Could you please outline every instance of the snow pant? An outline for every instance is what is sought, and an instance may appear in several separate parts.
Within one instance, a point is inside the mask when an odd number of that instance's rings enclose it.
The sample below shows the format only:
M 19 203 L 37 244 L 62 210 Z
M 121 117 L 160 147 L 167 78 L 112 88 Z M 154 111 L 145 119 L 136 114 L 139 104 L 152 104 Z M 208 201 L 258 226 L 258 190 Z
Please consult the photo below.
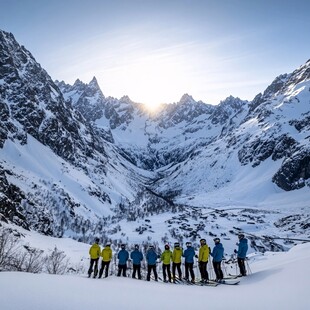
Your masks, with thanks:
M 181 264 L 182 263 L 174 263 L 173 261 L 172 266 L 172 274 L 174 279 L 175 279 L 176 271 L 177 268 L 179 279 L 182 279 Z
M 132 278 L 135 278 L 137 272 L 138 276 L 138 279 L 141 279 L 141 265 L 139 264 L 133 264 L 133 269 Z
M 94 279 L 97 275 L 98 271 L 98 264 L 99 258 L 95 259 L 90 259 L 90 266 L 88 271 L 88 275 L 90 278 L 92 271 L 93 273 L 93 266 L 94 268 Z
M 216 280 L 222 280 L 223 278 L 223 273 L 221 269 L 221 262 L 217 262 L 213 261 L 213 267 L 215 272 L 216 278 Z
M 163 280 L 166 281 L 167 273 L 168 275 L 169 282 L 171 282 L 171 277 L 170 264 L 164 264 L 162 265 L 163 271 Z
M 105 277 L 108 277 L 108 274 L 110 261 L 103 261 L 102 259 L 101 267 L 99 273 L 99 278 L 101 278 L 103 274 L 105 268 Z
M 185 262 L 185 277 L 188 281 L 189 277 L 189 272 L 191 276 L 191 280 L 194 281 L 195 279 L 195 275 L 193 269 L 193 263 L 191 263 Z
M 148 265 L 147 280 L 148 281 L 150 281 L 150 276 L 152 271 L 153 271 L 155 279 L 156 282 L 158 279 L 158 275 L 156 269 L 156 264 L 154 265 Z
M 238 257 L 238 265 L 240 270 L 240 274 L 243 276 L 246 276 L 245 260 L 245 258 L 242 258 Z
M 118 273 L 117 275 L 118 277 L 122 274 L 123 277 L 126 277 L 127 264 L 119 264 L 118 267 Z
M 207 269 L 207 263 L 209 262 L 199 262 L 199 268 L 201 276 L 201 280 L 207 280 L 209 279 Z

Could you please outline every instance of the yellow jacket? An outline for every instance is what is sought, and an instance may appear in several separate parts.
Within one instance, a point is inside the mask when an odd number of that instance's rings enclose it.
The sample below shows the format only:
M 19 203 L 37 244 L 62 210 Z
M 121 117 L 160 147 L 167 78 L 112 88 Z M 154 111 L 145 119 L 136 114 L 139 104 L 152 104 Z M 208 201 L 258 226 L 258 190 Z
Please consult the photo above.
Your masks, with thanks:
M 98 259 L 100 256 L 100 250 L 101 252 L 100 246 L 96 243 L 92 245 L 89 250 L 89 254 L 91 259 Z
M 181 260 L 183 252 L 182 248 L 178 247 L 174 248 L 172 255 L 172 262 L 175 263 L 181 263 Z
M 198 261 L 201 262 L 207 262 L 209 257 L 209 248 L 207 244 L 204 245 L 199 248 L 199 252 Z
M 104 262 L 108 262 L 111 261 L 112 257 L 112 251 L 110 247 L 111 246 L 107 246 L 102 250 L 101 257 L 102 255 L 102 259 Z
M 165 250 L 161 255 L 161 262 L 162 260 L 163 264 L 168 265 L 170 264 L 172 257 L 172 252 L 169 250 Z

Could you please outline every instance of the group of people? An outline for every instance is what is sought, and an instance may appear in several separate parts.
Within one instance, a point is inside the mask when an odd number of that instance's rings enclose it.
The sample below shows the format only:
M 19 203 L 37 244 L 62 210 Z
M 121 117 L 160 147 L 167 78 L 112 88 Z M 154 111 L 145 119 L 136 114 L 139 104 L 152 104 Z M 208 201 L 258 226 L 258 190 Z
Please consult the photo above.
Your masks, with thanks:
M 158 276 L 156 266 L 159 259 L 162 263 L 163 281 L 168 282 L 174 282 L 178 279 L 183 280 L 181 267 L 182 257 L 184 258 L 185 270 L 185 280 L 195 283 L 195 275 L 193 269 L 194 263 L 194 259 L 198 258 L 198 264 L 201 277 L 201 282 L 209 282 L 209 277 L 207 267 L 210 254 L 217 282 L 223 280 L 223 272 L 221 268 L 221 263 L 224 256 L 224 248 L 219 238 L 214 238 L 214 246 L 212 252 L 205 239 L 201 239 L 198 255 L 197 256 L 191 242 L 186 242 L 186 248 L 183 252 L 179 242 L 174 243 L 174 248 L 171 252 L 170 247 L 167 243 L 163 252 L 158 256 L 153 245 L 150 245 L 145 255 L 147 266 L 147 281 L 150 281 L 152 272 L 156 281 L 158 281 Z M 105 270 L 105 277 L 108 277 L 110 263 L 112 259 L 111 243 L 106 243 L 105 247 L 101 250 L 99 243 L 99 238 L 96 238 L 94 243 L 89 250 L 90 258 L 90 267 L 87 274 L 90 278 L 93 272 L 93 278 L 101 278 Z M 127 267 L 127 263 L 130 259 L 132 263 L 132 278 L 142 279 L 141 272 L 141 263 L 144 257 L 137 243 L 134 247 L 134 249 L 130 254 L 126 249 L 126 245 L 122 244 L 120 250 L 117 255 L 118 263 L 118 269 L 117 276 L 122 276 L 126 277 Z M 240 276 L 246 276 L 245 260 L 248 247 L 248 242 L 243 233 L 239 234 L 238 250 L 235 250 L 240 271 Z M 98 269 L 99 257 L 102 257 L 101 268 Z M 172 274 L 171 271 L 171 262 L 172 264 Z

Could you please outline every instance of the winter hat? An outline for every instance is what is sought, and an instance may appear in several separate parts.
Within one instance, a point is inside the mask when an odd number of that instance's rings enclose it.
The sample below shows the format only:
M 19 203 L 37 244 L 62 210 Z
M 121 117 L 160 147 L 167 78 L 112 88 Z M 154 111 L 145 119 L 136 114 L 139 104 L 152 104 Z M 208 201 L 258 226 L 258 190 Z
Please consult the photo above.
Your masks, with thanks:
M 245 237 L 246 236 L 242 233 L 239 233 L 238 236 L 239 239 L 241 239 Z
M 220 243 L 220 238 L 216 237 L 218 238 L 215 238 L 213 239 L 215 243 Z
M 170 248 L 168 244 L 166 244 L 165 247 L 166 250 L 169 250 Z
M 98 243 L 99 243 L 100 239 L 99 238 L 95 238 L 95 242 Z
M 137 244 L 135 244 L 135 249 L 139 249 L 139 245 Z
M 121 244 L 121 248 L 124 249 L 125 249 L 125 244 Z

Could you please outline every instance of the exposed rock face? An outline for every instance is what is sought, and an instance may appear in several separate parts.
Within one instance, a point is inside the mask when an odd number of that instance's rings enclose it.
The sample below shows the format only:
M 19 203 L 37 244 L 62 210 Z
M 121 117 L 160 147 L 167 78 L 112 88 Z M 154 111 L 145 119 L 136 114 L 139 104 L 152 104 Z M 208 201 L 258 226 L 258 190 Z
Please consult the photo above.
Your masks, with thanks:
M 310 185 L 310 140 L 310 60 L 292 73 L 278 76 L 269 87 L 251 102 L 229 96 L 216 107 L 196 100 L 186 93 L 177 103 L 163 105 L 156 114 L 148 112 L 143 105 L 132 101 L 126 96 L 119 99 L 104 96 L 95 77 L 88 85 L 78 80 L 72 86 L 62 82 L 54 82 L 48 74 L 35 60 L 31 53 L 17 43 L 12 34 L 0 31 L 0 151 L 9 143 L 18 146 L 27 146 L 33 139 L 50 149 L 60 163 L 60 180 L 49 180 L 38 177 L 28 182 L 26 173 L 18 175 L 5 159 L 0 160 L 0 198 L 2 219 L 11 221 L 26 228 L 32 228 L 49 235 L 63 236 L 68 231 L 86 239 L 86 231 L 91 235 L 109 223 L 115 223 L 122 218 L 140 218 L 144 212 L 166 212 L 170 208 L 179 209 L 175 202 L 180 197 L 219 189 L 234 181 L 238 168 L 250 165 L 257 170 L 268 160 L 276 167 L 272 181 L 279 187 L 289 192 Z M 78 198 L 61 182 L 64 174 L 69 175 L 68 179 L 77 178 L 76 184 L 83 183 L 82 193 Z M 80 198 L 85 194 L 96 206 L 96 212 Z
M 16 42 L 12 34 L 0 32 L 0 44 L 1 50 L 0 58 L 1 64 L 0 68 L 1 92 L 0 102 L 1 112 L 0 116 L 3 121 L 2 130 L 2 135 L 7 137 L 9 132 L 15 135 L 25 143 L 25 138 L 20 131 L 17 135 L 18 127 L 10 122 L 9 118 L 15 120 L 22 126 L 23 130 L 44 144 L 49 146 L 56 154 L 72 162 L 80 161 L 80 157 L 89 157 L 94 156 L 94 149 L 104 153 L 103 147 L 98 142 L 93 130 L 79 113 L 72 109 L 70 105 L 66 103 L 59 89 L 46 72 L 41 67 L 27 50 Z

